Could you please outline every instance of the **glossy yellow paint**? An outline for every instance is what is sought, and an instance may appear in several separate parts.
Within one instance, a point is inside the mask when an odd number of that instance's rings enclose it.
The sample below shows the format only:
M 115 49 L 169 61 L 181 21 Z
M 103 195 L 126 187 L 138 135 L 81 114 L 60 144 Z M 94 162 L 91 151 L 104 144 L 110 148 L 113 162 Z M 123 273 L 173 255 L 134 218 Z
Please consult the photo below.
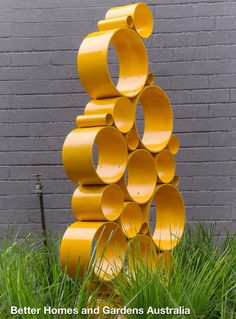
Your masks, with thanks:
M 180 180 L 178 176 L 174 176 L 174 177 L 171 182 L 173 185 L 177 187 L 178 185 L 179 187 L 180 181 Z
M 157 183 L 170 183 L 174 177 L 175 173 L 175 161 L 174 157 L 169 150 L 165 149 L 164 149 L 154 156 L 155 161 L 156 165 L 157 173 Z
M 120 186 L 123 191 L 125 200 L 130 200 L 135 201 L 140 204 L 146 203 L 152 196 L 155 189 L 157 177 L 156 170 L 156 166 L 153 158 L 151 154 L 147 151 L 143 149 L 137 149 L 129 154 L 127 166 L 125 173 L 122 178 L 118 181 L 118 185 Z
M 87 185 L 90 184 L 105 184 L 117 182 L 122 176 L 126 167 L 128 153 L 126 144 L 124 138 L 120 132 L 113 127 L 108 126 L 106 127 L 101 127 L 79 128 L 72 130 L 67 137 L 64 143 L 62 153 L 62 158 L 65 171 L 70 179 L 77 184 Z M 98 161 L 97 166 L 93 157 L 93 153 L 96 147 L 98 152 Z M 115 147 L 111 147 L 111 145 L 115 145 Z
M 177 188 L 170 184 L 162 184 L 158 186 L 157 185 L 153 198 L 156 208 L 156 222 L 154 232 L 152 237 L 158 249 L 165 251 L 166 250 L 172 250 L 178 243 L 183 233 L 185 224 L 185 209 L 183 200 L 181 195 Z M 143 217 L 148 223 L 149 219 L 149 215 L 150 207 L 152 200 L 150 200 L 147 204 L 142 206 Z
M 173 133 L 173 114 L 171 105 L 167 95 L 159 86 L 154 85 L 154 74 L 149 71 L 147 53 L 142 38 L 147 38 L 153 30 L 153 17 L 150 8 L 144 3 L 135 3 L 129 5 L 112 8 L 107 11 L 105 19 L 98 22 L 98 31 L 87 35 L 80 46 L 77 57 L 77 66 L 81 83 L 92 99 L 86 106 L 83 115 L 79 115 L 76 119 L 77 128 L 71 131 L 64 142 L 62 153 L 63 164 L 68 177 L 78 185 L 72 197 L 72 210 L 78 221 L 69 226 L 61 240 L 60 255 L 61 263 L 71 277 L 75 277 L 77 271 L 81 278 L 92 265 L 93 279 L 87 286 L 88 291 L 96 291 L 103 294 L 111 294 L 110 281 L 116 278 L 122 280 L 122 267 L 126 266 L 132 276 L 139 261 L 148 264 L 153 269 L 158 264 L 170 269 L 172 256 L 170 251 L 177 245 L 183 233 L 185 224 L 185 210 L 183 200 L 178 190 L 179 178 L 175 174 L 175 164 L 174 155 L 179 151 L 179 140 Z M 109 59 L 110 49 L 114 49 L 117 56 L 119 71 L 118 80 L 113 78 L 109 70 Z M 144 115 L 144 132 L 139 132 L 135 118 L 140 104 Z M 156 207 L 156 219 L 154 231 L 149 223 L 152 201 Z
M 72 211 L 77 219 L 81 221 L 85 221 L 94 220 L 98 221 L 102 220 L 113 221 L 119 218 L 124 209 L 124 196 L 122 191 L 118 185 L 114 184 L 110 184 L 105 186 L 79 186 L 75 191 L 72 197 Z
M 99 31 L 88 35 L 83 41 L 79 49 L 77 63 L 80 80 L 85 89 L 93 99 L 98 99 L 121 96 L 134 97 L 141 91 L 145 84 L 148 71 L 148 59 L 146 50 L 142 40 L 140 38 L 136 32 L 131 29 L 124 28 L 122 29 L 115 29 L 104 31 Z M 111 78 L 108 67 L 108 50 L 111 45 L 113 46 L 118 57 L 119 65 L 119 77 L 117 85 L 114 84 Z
M 142 224 L 142 212 L 140 206 L 135 202 L 125 202 L 123 211 L 120 216 L 118 220 L 118 222 L 127 238 L 131 238 L 135 237 L 139 232 L 141 228 Z
M 153 270 L 155 268 L 156 260 L 156 251 L 155 246 L 152 239 L 150 237 L 143 234 L 139 234 L 129 241 L 128 246 L 127 254 L 128 266 L 128 272 L 134 273 L 133 272 L 134 268 L 141 264 L 146 264 L 150 266 Z
M 159 152 L 166 147 L 168 143 L 172 133 L 173 127 L 173 114 L 170 102 L 168 97 L 164 91 L 160 87 L 156 86 L 146 86 L 142 91 L 133 101 L 135 107 L 136 109 L 139 103 L 140 103 L 142 107 L 144 118 L 144 132 L 143 136 L 140 136 L 140 146 L 145 148 L 151 152 L 155 153 Z M 135 124 L 137 132 L 138 130 L 137 124 Z
M 142 234 L 148 235 L 149 236 L 150 235 L 149 224 L 147 222 L 143 222 L 141 227 L 140 232 Z
M 151 72 L 149 72 L 147 76 L 146 83 L 146 85 L 154 85 L 155 79 L 154 74 Z
M 177 154 L 179 150 L 180 144 L 179 138 L 175 135 L 173 134 L 170 139 L 168 144 L 167 147 L 169 150 L 173 155 Z
M 98 23 L 98 30 L 101 31 L 113 29 L 120 28 L 132 28 L 134 25 L 132 16 L 128 16 L 130 15 L 126 16 L 121 16 L 103 20 L 100 20 Z
M 142 2 L 143 3 L 138 3 L 122 6 L 110 8 L 107 12 L 105 16 L 105 19 L 109 19 L 117 17 L 128 16 L 130 15 L 133 18 L 134 28 L 139 35 L 144 38 L 146 38 L 150 36 L 152 32 L 153 28 L 153 17 L 152 12 L 148 6 L 144 3 Z
M 88 268 L 89 264 L 94 267 L 94 275 L 98 278 L 104 281 L 110 281 L 119 274 L 120 270 L 121 271 L 127 249 L 127 245 L 124 234 L 118 225 L 112 222 L 75 222 L 68 227 L 62 239 L 60 249 L 60 260 L 61 264 L 66 270 L 71 277 L 75 277 L 76 275 L 83 276 Z M 91 260 L 93 261 L 91 265 Z
M 114 120 L 113 124 L 120 132 L 125 133 L 129 132 L 134 125 L 135 117 L 135 110 L 133 105 L 127 97 L 119 97 L 115 98 L 96 100 L 92 100 L 86 105 L 84 113 L 86 115 L 104 115 L 108 113 L 112 114 Z
M 104 113 L 104 114 L 86 115 L 81 115 L 77 116 L 76 121 L 77 127 L 81 128 L 84 127 L 102 126 L 111 125 L 113 124 L 113 118 L 111 114 L 109 113 Z
M 135 129 L 131 129 L 133 130 L 129 130 L 131 131 L 125 135 L 125 139 L 129 150 L 131 151 L 135 151 L 133 150 L 137 149 L 139 142 L 139 138 L 136 130 Z

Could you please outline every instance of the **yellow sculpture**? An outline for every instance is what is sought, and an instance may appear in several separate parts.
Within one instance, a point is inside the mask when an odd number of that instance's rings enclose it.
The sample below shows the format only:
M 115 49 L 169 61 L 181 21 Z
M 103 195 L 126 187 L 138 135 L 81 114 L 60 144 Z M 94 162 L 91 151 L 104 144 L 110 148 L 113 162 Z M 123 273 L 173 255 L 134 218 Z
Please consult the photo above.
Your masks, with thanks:
M 167 95 L 159 86 L 154 85 L 154 75 L 149 72 L 147 52 L 142 39 L 150 36 L 153 28 L 153 19 L 151 11 L 145 3 L 138 3 L 109 9 L 104 19 L 98 22 L 98 31 L 90 34 L 84 39 L 78 53 L 78 72 L 84 88 L 93 99 L 85 106 L 84 115 L 78 116 L 76 120 L 77 128 L 71 131 L 64 142 L 62 154 L 64 168 L 69 178 L 78 186 L 72 197 L 72 211 L 78 221 L 69 226 L 62 238 L 60 252 L 61 264 L 73 278 L 77 271 L 81 277 L 92 260 L 95 278 L 104 282 L 114 279 L 122 269 L 127 255 L 134 251 L 135 243 L 140 242 L 140 258 L 146 258 L 152 248 L 155 247 L 157 260 L 163 256 L 170 263 L 171 251 L 178 243 L 184 231 L 185 219 L 185 211 L 183 199 L 177 188 L 180 179 L 175 174 L 175 164 L 174 155 L 179 151 L 179 140 L 173 133 L 173 115 L 171 105 Z M 108 66 L 108 49 L 112 44 L 118 57 L 119 67 L 119 78 L 117 84 L 113 83 Z M 139 137 L 135 118 L 136 107 L 141 102 L 144 118 L 144 135 Z M 150 209 L 152 201 L 156 207 L 156 221 L 153 233 L 149 227 Z M 97 161 L 94 155 L 95 149 L 97 153 Z M 149 265 L 153 266 L 154 261 L 152 259 Z

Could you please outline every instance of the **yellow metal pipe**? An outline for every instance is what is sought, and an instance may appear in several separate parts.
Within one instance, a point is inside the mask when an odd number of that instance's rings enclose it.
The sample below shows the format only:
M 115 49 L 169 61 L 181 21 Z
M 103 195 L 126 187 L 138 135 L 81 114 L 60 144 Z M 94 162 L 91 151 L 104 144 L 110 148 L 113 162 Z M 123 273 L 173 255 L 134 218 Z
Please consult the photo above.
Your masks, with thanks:
M 148 151 L 141 149 L 137 149 L 129 154 L 127 166 L 126 171 L 122 178 L 118 181 L 118 185 L 122 188 L 124 195 L 125 200 L 130 200 L 135 201 L 140 204 L 146 203 L 152 196 L 155 189 L 157 175 L 156 172 L 156 168 L 154 160 L 152 156 Z
M 143 42 L 135 31 L 131 29 L 124 28 L 122 29 L 115 29 L 95 32 L 90 34 L 83 40 L 78 53 L 77 63 L 80 80 L 85 89 L 93 99 L 98 99 L 121 96 L 134 97 L 141 91 L 145 84 L 148 71 L 148 56 Z M 116 87 L 110 76 L 108 65 L 108 51 L 111 44 L 114 48 L 118 57 L 119 65 L 119 78 Z
M 146 86 L 142 91 L 133 101 L 135 107 L 136 109 L 140 102 L 142 107 L 144 118 L 144 132 L 143 136 L 139 136 L 140 138 L 140 145 L 148 150 L 153 153 L 159 152 L 166 147 L 168 143 L 172 133 L 173 127 L 173 114 L 170 102 L 168 97 L 164 91 L 160 87 L 156 86 Z M 139 131 L 136 123 L 135 125 L 137 132 Z
M 100 20 L 98 23 L 98 30 L 101 31 L 112 29 L 121 28 L 132 28 L 133 26 L 134 25 L 132 16 L 128 16 L 130 15 L 126 16 L 123 16 L 111 18 L 110 19 Z
M 86 105 L 84 113 L 86 115 L 104 115 L 108 113 L 112 114 L 114 120 L 113 124 L 120 132 L 125 133 L 129 132 L 133 126 L 135 119 L 135 110 L 133 105 L 127 97 L 119 97 L 115 98 L 96 100 L 92 100 Z
M 76 218 L 81 221 L 97 220 L 104 220 L 113 221 L 119 218 L 124 208 L 124 197 L 122 192 L 119 186 L 115 184 L 112 184 L 104 186 L 79 186 L 75 191 L 72 197 L 72 210 Z
M 64 143 L 62 153 L 62 157 L 64 168 L 68 176 L 74 183 L 83 185 L 94 184 L 105 184 L 117 182 L 122 176 L 126 167 L 128 153 L 126 144 L 124 138 L 120 132 L 113 127 L 108 126 L 106 127 L 101 127 L 79 128 L 72 130 L 67 137 Z M 95 163 L 93 153 L 96 149 L 97 146 L 98 159 L 98 163 Z M 115 147 L 111 147 L 111 145 L 115 145 Z
M 174 176 L 174 177 L 171 182 L 171 184 L 172 184 L 177 187 L 179 186 L 180 182 L 180 180 L 178 176 Z
M 128 272 L 133 272 L 134 268 L 141 264 L 145 265 L 149 265 L 152 269 L 154 269 L 156 262 L 156 258 L 157 256 L 155 246 L 151 237 L 147 236 L 143 234 L 138 234 L 138 235 L 131 239 L 128 244 L 128 248 L 127 252 Z
M 158 249 L 164 251 L 173 249 L 178 243 L 183 233 L 185 224 L 185 209 L 183 200 L 181 195 L 177 188 L 170 184 L 164 184 L 157 186 L 153 197 L 146 205 L 142 205 L 143 218 L 148 222 L 149 220 L 149 216 L 150 206 L 153 198 L 156 208 L 156 222 L 154 232 L 152 237 Z
M 121 271 L 127 249 L 127 245 L 124 234 L 120 228 L 116 223 L 108 222 L 75 222 L 68 227 L 62 239 L 60 249 L 60 260 L 61 264 L 66 270 L 68 274 L 72 277 L 78 276 L 82 277 L 85 273 L 89 266 L 89 265 L 94 267 L 94 275 L 99 279 L 106 281 L 110 281 L 119 274 L 120 270 Z
M 167 150 L 168 148 L 169 150 L 173 155 L 177 154 L 179 150 L 180 144 L 179 138 L 175 135 L 173 134 L 171 137 L 167 146 Z
M 143 222 L 141 227 L 140 232 L 142 234 L 149 235 L 150 233 L 149 226 L 147 222 Z
M 111 114 L 109 113 L 104 113 L 106 114 L 87 115 L 81 115 L 77 116 L 76 121 L 77 127 L 81 128 L 86 127 L 102 126 L 111 125 L 113 124 L 113 118 Z
M 131 151 L 135 151 L 133 150 L 137 149 L 139 142 L 139 138 L 137 134 L 137 131 L 135 129 L 131 129 L 133 130 L 129 130 L 131 131 L 125 135 L 125 139 L 129 150 Z
M 146 83 L 146 85 L 154 85 L 155 79 L 154 74 L 150 72 L 149 72 L 147 76 Z
M 175 173 L 175 161 L 174 157 L 169 150 L 165 149 L 154 155 L 155 163 L 156 163 L 157 175 L 157 183 L 170 183 L 174 177 Z
M 133 19 L 134 24 L 134 28 L 139 35 L 144 38 L 146 38 L 150 36 L 152 32 L 153 28 L 153 17 L 152 12 L 148 6 L 145 3 L 141 2 L 143 3 L 138 3 L 122 6 L 110 8 L 107 12 L 105 16 L 105 19 L 109 19 L 117 17 L 126 16 L 130 15 Z
M 131 238 L 135 237 L 139 232 L 142 224 L 142 212 L 140 206 L 135 202 L 125 202 L 123 211 L 120 216 L 118 220 L 118 222 L 127 238 Z

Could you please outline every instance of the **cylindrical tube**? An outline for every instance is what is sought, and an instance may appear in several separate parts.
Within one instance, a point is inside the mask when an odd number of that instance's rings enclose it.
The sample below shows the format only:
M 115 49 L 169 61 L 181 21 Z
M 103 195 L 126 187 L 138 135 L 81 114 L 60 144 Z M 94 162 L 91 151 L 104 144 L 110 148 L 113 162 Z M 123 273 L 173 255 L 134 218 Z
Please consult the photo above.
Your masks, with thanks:
M 159 152 L 166 147 L 168 143 L 172 133 L 173 125 L 173 114 L 170 102 L 166 94 L 160 87 L 156 86 L 146 86 L 142 91 L 133 101 L 135 108 L 141 103 L 142 108 L 144 117 L 144 131 L 143 136 L 139 136 L 140 140 L 140 145 L 148 150 L 153 153 Z M 137 132 L 139 133 L 137 124 L 135 124 Z
M 122 176 L 126 167 L 128 153 L 126 144 L 123 136 L 118 130 L 110 126 L 106 127 L 101 127 L 79 128 L 72 130 L 67 137 L 64 143 L 62 153 L 62 157 L 64 168 L 68 176 L 74 183 L 85 185 L 116 183 Z M 97 150 L 98 159 L 96 160 L 95 151 Z M 115 147 L 111 147 L 111 145 L 115 145 Z
M 153 85 L 155 81 L 154 74 L 151 72 L 149 72 L 147 76 L 146 83 L 146 85 Z
M 130 15 L 133 19 L 134 27 L 135 30 L 141 37 L 146 38 L 150 36 L 152 32 L 153 28 L 153 17 L 152 12 L 148 6 L 144 3 L 142 2 L 140 3 L 136 3 L 128 5 L 116 7 L 114 7 L 108 10 L 106 14 L 105 19 L 109 19 L 117 17 L 126 16 Z
M 170 152 L 169 150 L 165 149 L 164 149 L 154 156 L 155 161 L 156 165 L 157 173 L 157 182 L 160 183 L 170 183 L 172 180 L 174 176 L 175 172 L 175 161 L 174 157 Z
M 77 127 L 81 128 L 84 127 L 92 127 L 101 126 L 112 125 L 113 121 L 113 118 L 111 114 L 109 113 L 105 113 L 105 114 L 87 115 L 81 115 L 77 116 L 76 121 Z
M 98 220 L 104 220 L 113 221 L 120 217 L 120 215 L 123 211 L 124 207 L 124 197 L 122 192 L 119 186 L 114 184 L 103 186 L 79 186 L 75 191 L 72 197 L 72 210 L 76 218 L 81 221 Z
M 139 234 L 129 241 L 128 246 L 127 254 L 128 268 L 128 272 L 132 273 L 134 269 L 138 266 L 141 268 L 147 265 L 152 269 L 154 269 L 156 261 L 156 257 L 157 257 L 155 246 L 151 238 L 150 237 L 143 234 Z
M 118 184 L 122 189 L 124 194 L 125 200 L 130 200 L 135 201 L 140 204 L 146 203 L 152 196 L 155 189 L 156 183 L 156 168 L 154 160 L 152 156 L 148 151 L 142 149 L 138 149 L 129 154 L 127 166 L 125 173 L 121 179 Z
M 98 24 L 98 30 L 101 31 L 118 28 L 132 28 L 133 26 L 133 18 L 130 16 L 119 16 L 121 17 L 116 17 L 99 21 Z
M 174 176 L 171 182 L 171 184 L 172 184 L 177 187 L 179 186 L 180 180 L 178 176 Z
M 122 269 L 123 263 L 127 249 L 127 245 L 124 234 L 120 228 L 116 223 L 108 222 L 75 222 L 68 227 L 62 239 L 60 249 L 60 260 L 61 264 L 66 270 L 71 277 L 76 277 L 76 275 L 82 277 L 90 266 L 92 266 L 96 277 L 104 281 L 110 281 L 119 274 L 120 270 Z
M 151 203 L 153 198 L 156 208 L 156 222 L 154 232 L 152 236 L 154 242 L 158 249 L 162 251 L 168 250 L 172 250 L 178 243 L 183 233 L 185 224 L 185 209 L 183 200 L 181 195 L 177 188 L 170 184 L 163 184 L 158 186 L 157 186 L 154 194 L 152 199 L 146 204 L 142 206 L 143 217 L 146 222 L 150 221 L 149 220 L 149 215 Z
M 131 131 L 125 135 L 125 139 L 129 150 L 131 151 L 135 151 L 133 150 L 137 149 L 139 142 L 139 138 L 135 129 L 131 129 L 133 130 L 129 130 Z
M 135 117 L 135 109 L 133 105 L 127 97 L 120 97 L 116 98 L 113 98 L 96 100 L 92 100 L 87 104 L 85 109 L 84 114 L 93 116 L 98 115 L 104 115 L 108 113 L 112 114 L 113 120 L 113 124 L 120 132 L 125 133 L 129 132 L 134 125 Z
M 145 84 L 148 71 L 148 56 L 143 42 L 136 32 L 131 29 L 125 28 L 120 29 L 115 29 L 104 31 L 99 31 L 88 35 L 83 41 L 79 49 L 77 63 L 80 80 L 85 89 L 93 99 L 98 99 L 122 96 L 126 96 L 130 98 L 134 97 L 139 94 Z M 118 57 L 119 65 L 119 77 L 117 85 L 114 84 L 109 73 L 108 62 L 107 58 L 110 45 L 113 45 Z
M 136 236 L 140 230 L 142 223 L 142 213 L 141 209 L 137 203 L 135 202 L 125 202 L 124 208 L 122 213 L 121 214 L 119 219 L 118 222 L 122 229 L 127 238 L 132 238 Z
M 168 148 L 169 150 L 173 155 L 177 154 L 179 150 L 180 144 L 179 138 L 175 135 L 173 134 L 171 137 L 167 146 L 167 150 Z

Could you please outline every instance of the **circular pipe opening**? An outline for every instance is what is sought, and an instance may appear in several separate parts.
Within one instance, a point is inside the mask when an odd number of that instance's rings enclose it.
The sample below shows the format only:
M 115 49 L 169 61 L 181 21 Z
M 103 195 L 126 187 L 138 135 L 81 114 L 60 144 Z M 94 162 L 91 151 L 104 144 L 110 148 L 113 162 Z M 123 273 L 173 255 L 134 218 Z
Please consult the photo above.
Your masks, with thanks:
M 98 229 L 94 238 L 95 240 L 95 249 L 94 272 L 99 279 L 106 281 L 110 281 L 114 279 L 118 275 L 122 268 L 127 248 L 125 237 L 121 229 L 117 224 L 113 223 L 107 223 Z
M 104 127 L 100 127 L 78 128 L 71 131 L 68 135 L 63 145 L 62 156 L 63 164 L 68 177 L 77 184 L 85 185 L 104 184 L 115 183 L 121 178 L 124 173 L 126 166 L 128 154 L 127 147 L 125 140 L 121 133 L 116 128 L 109 126 Z M 116 145 L 112 149 L 111 145 Z
M 135 118 L 135 110 L 133 105 L 127 97 L 121 97 L 117 98 L 106 99 L 96 100 L 91 100 L 86 106 L 84 114 L 88 115 L 101 114 L 111 113 L 113 117 L 113 123 L 116 128 L 122 133 L 126 133 L 130 131 L 134 124 Z
M 140 233 L 141 232 L 143 234 L 148 234 L 149 232 L 149 228 L 148 223 L 144 222 L 141 227 Z
M 126 142 L 129 150 L 133 151 L 134 150 L 138 147 L 139 141 L 139 140 L 136 130 L 131 130 L 125 137 Z
M 124 197 L 122 192 L 118 185 L 111 184 L 106 187 L 105 187 L 101 200 L 101 206 L 103 214 L 106 218 L 108 220 L 113 221 L 119 218 L 124 206 Z
M 169 151 L 174 155 L 178 153 L 180 145 L 180 143 L 179 139 L 176 135 L 172 135 L 169 141 L 168 146 Z
M 154 74 L 150 72 L 149 72 L 147 76 L 146 84 L 149 85 L 153 85 L 155 81 Z
M 132 16 L 133 20 L 134 28 L 139 35 L 144 38 L 146 38 L 150 36 L 152 32 L 153 28 L 153 17 L 152 12 L 148 6 L 144 3 L 138 3 L 134 4 L 126 5 L 124 6 L 114 7 L 108 10 L 106 14 L 105 19 L 109 19 L 128 15 Z
M 128 265 L 128 269 L 131 273 L 134 268 L 138 266 L 138 267 L 143 268 L 141 267 L 151 266 L 151 268 L 154 268 L 156 261 L 156 253 L 155 246 L 151 238 L 150 237 L 143 234 L 139 234 L 131 240 L 130 241 L 128 245 L 127 256 Z
M 106 183 L 113 183 L 120 179 L 126 167 L 126 163 L 125 159 L 127 156 L 127 147 L 124 139 L 122 135 L 116 129 L 109 127 L 104 127 L 97 135 L 95 140 L 98 150 L 98 160 L 97 167 L 96 171 L 99 177 Z M 115 145 L 115 147 L 111 147 L 111 145 Z
M 174 176 L 173 180 L 171 182 L 173 185 L 177 187 L 178 185 L 179 187 L 180 180 L 178 176 Z
M 144 121 L 144 131 L 142 136 L 139 135 L 142 145 L 151 152 L 155 153 L 159 152 L 166 147 L 168 143 L 172 133 L 173 125 L 173 114 L 171 106 L 168 97 L 165 93 L 160 87 L 156 86 L 146 86 L 140 94 L 135 100 L 136 108 L 140 101 L 143 113 Z M 139 134 L 137 119 L 136 120 L 136 127 Z
M 134 14 L 134 22 L 135 30 L 138 32 L 140 36 L 144 38 L 148 38 L 151 34 L 153 30 L 153 17 L 152 12 L 148 6 L 144 3 L 139 3 L 136 7 Z
M 126 202 L 122 213 L 119 220 L 121 227 L 123 231 L 128 238 L 132 238 L 136 236 L 140 230 L 142 223 L 142 213 L 141 209 L 137 203 L 133 202 Z
M 155 193 L 153 198 L 155 203 L 156 209 L 156 222 L 154 231 L 153 235 L 153 239 L 157 247 L 161 250 L 171 250 L 177 245 L 181 238 L 184 230 L 185 222 L 185 209 L 183 200 L 181 195 L 179 191 L 173 185 L 169 184 L 167 185 L 162 185 L 158 186 Z
M 127 23 L 127 25 L 130 29 L 131 28 L 134 26 L 134 22 L 132 16 L 127 16 L 127 21 L 126 19 Z
M 103 220 L 114 221 L 119 217 L 123 210 L 124 204 L 124 197 L 122 192 L 118 185 L 111 184 L 106 186 L 79 186 L 75 191 L 72 197 L 71 205 L 73 214 L 77 219 L 81 221 L 98 220 Z
M 78 53 L 78 70 L 80 79 L 84 87 L 90 96 L 95 99 L 114 97 L 121 95 L 131 98 L 136 96 L 141 91 L 145 84 L 148 71 L 148 56 L 143 42 L 136 32 L 128 28 L 121 28 L 104 31 L 100 31 L 90 34 L 83 40 Z M 109 66 L 108 53 L 110 44 L 114 47 L 116 52 L 119 64 L 119 75 L 117 84 L 114 83 L 109 72 Z
M 174 176 L 175 172 L 175 160 L 173 156 L 170 152 L 169 150 L 163 150 L 153 158 L 155 158 L 156 167 L 157 171 L 157 182 L 166 183 L 170 183 L 172 180 Z
M 133 152 L 129 155 L 128 162 L 125 173 L 120 184 L 124 191 L 125 199 L 130 199 L 137 202 L 137 203 L 142 204 L 146 203 L 152 196 L 155 189 L 156 183 L 156 168 L 155 163 L 153 158 L 149 152 L 145 150 L 138 149 Z M 127 175 L 127 181 L 125 180 Z

